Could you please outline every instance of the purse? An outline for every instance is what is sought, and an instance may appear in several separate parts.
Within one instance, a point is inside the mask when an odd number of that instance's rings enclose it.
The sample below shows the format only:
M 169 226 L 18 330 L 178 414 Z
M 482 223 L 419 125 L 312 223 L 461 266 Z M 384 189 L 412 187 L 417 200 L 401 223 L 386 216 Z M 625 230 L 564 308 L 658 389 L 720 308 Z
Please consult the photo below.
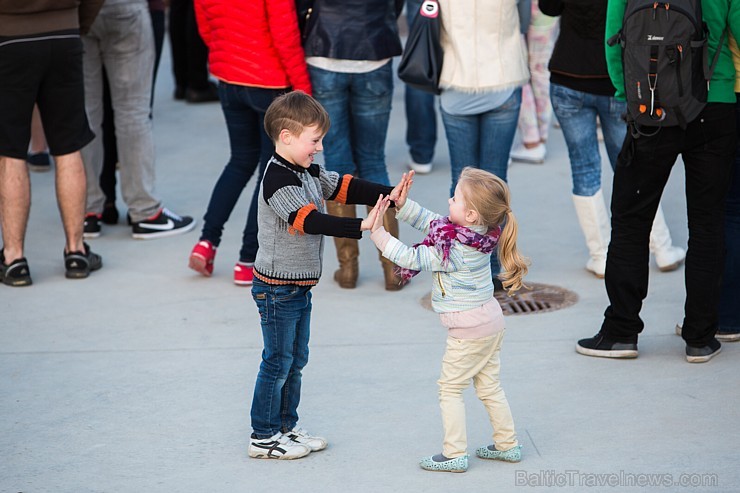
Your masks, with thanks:
M 440 42 L 440 29 L 439 6 L 436 0 L 425 0 L 421 6 L 419 14 L 411 27 L 398 69 L 398 75 L 401 80 L 412 87 L 424 91 L 440 95 L 439 82 L 443 59 L 443 53 Z

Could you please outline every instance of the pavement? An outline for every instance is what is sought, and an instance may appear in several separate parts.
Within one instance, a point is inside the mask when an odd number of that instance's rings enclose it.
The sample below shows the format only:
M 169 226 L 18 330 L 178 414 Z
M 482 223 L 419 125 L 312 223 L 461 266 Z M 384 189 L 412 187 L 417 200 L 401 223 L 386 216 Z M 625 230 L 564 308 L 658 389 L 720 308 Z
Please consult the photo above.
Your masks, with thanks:
M 83 281 L 63 278 L 63 236 L 55 201 L 53 173 L 32 174 L 33 200 L 26 245 L 34 286 L 0 289 L 0 492 L 233 492 L 288 491 L 357 493 L 544 490 L 573 491 L 740 491 L 736 425 L 739 415 L 740 344 L 724 344 L 722 354 L 706 364 L 687 364 L 682 340 L 673 333 L 683 316 L 684 270 L 661 274 L 652 263 L 649 294 L 641 314 L 646 324 L 636 360 L 609 360 L 576 355 L 575 341 L 597 333 L 607 301 L 604 285 L 584 269 L 588 253 L 572 207 L 569 163 L 561 131 L 552 128 L 545 165 L 513 164 L 509 174 L 514 210 L 520 225 L 519 247 L 532 261 L 528 281 L 556 285 L 577 293 L 578 303 L 558 311 L 508 317 L 501 375 L 523 449 L 523 461 L 515 465 L 471 458 L 469 471 L 461 475 L 428 473 L 418 468 L 418 458 L 440 452 L 442 434 L 436 383 L 446 335 L 435 316 L 421 302 L 431 288 L 431 276 L 422 273 L 400 292 L 385 292 L 376 250 L 368 238 L 362 239 L 358 288 L 344 291 L 331 278 L 337 264 L 331 240 L 326 244 L 324 276 L 314 291 L 310 361 L 304 372 L 300 425 L 330 440 L 328 449 L 293 462 L 248 459 L 249 409 L 262 346 L 258 315 L 248 288 L 234 286 L 231 278 L 254 181 L 249 184 L 227 224 L 212 278 L 202 278 L 187 268 L 188 253 L 197 240 L 209 195 L 229 155 L 225 124 L 218 104 L 191 105 L 174 101 L 167 46 L 157 82 L 154 116 L 157 153 L 157 192 L 170 210 L 199 218 L 195 232 L 152 241 L 132 240 L 128 226 L 104 226 L 103 235 L 89 243 L 104 259 L 104 268 Z M 411 197 L 433 210 L 445 212 L 450 180 L 447 148 L 441 123 L 433 173 L 416 178 Z M 406 170 L 405 124 L 402 88 L 397 82 L 387 147 L 387 163 L 393 182 Z M 675 244 L 687 246 L 683 168 L 678 164 L 671 177 L 662 201 Z M 470 389 L 466 394 L 469 450 L 491 442 L 491 429 L 482 406 Z M 421 235 L 402 224 L 401 239 L 418 243 Z M 604 193 L 610 197 L 611 169 L 604 165 Z

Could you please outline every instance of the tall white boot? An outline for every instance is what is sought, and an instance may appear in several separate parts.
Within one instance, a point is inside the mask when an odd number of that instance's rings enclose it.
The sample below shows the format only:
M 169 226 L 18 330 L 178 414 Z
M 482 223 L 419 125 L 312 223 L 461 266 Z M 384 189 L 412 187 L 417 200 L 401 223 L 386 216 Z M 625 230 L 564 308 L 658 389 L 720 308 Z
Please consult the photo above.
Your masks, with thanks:
M 591 197 L 572 195 L 573 201 L 578 219 L 586 241 L 590 256 L 585 268 L 599 278 L 603 278 L 605 274 L 607 249 L 610 239 L 610 222 L 608 213 L 601 189 Z
M 664 216 L 661 205 L 659 205 L 656 214 L 651 230 L 649 246 L 650 250 L 654 256 L 660 271 L 665 272 L 676 270 L 684 262 L 686 255 L 686 251 L 682 248 L 672 245 L 672 239 L 667 225 Z

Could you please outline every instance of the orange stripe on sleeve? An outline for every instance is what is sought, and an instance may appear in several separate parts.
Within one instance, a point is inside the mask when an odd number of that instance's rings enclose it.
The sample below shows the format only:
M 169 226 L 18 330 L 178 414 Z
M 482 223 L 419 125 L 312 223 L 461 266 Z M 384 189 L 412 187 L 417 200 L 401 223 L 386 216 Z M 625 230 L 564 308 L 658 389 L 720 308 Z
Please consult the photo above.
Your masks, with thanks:
M 339 191 L 335 199 L 336 202 L 343 204 L 347 204 L 347 196 L 349 184 L 353 177 L 349 174 L 342 175 L 341 182 L 339 187 Z
M 305 234 L 304 228 L 304 224 L 305 220 L 309 213 L 317 209 L 315 204 L 312 203 L 305 206 L 298 210 L 296 217 L 293 223 L 293 228 L 301 234 Z

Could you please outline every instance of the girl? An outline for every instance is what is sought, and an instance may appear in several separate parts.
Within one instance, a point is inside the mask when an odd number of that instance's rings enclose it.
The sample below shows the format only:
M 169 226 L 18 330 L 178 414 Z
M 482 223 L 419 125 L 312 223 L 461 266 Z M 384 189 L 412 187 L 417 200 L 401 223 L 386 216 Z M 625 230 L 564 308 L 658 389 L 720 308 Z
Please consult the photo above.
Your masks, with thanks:
M 509 205 L 509 189 L 503 180 L 485 170 L 464 168 L 449 203 L 449 217 L 442 217 L 407 199 L 413 175 L 402 179 L 401 192 L 396 202 L 397 218 L 428 234 L 421 243 L 409 248 L 382 228 L 382 216 L 389 206 L 389 198 L 384 200 L 375 214 L 371 237 L 383 255 L 398 265 L 400 277 L 406 281 L 422 270 L 433 271 L 432 307 L 448 330 L 447 348 L 443 360 L 438 389 L 444 430 L 443 450 L 441 454 L 423 458 L 419 464 L 423 469 L 435 471 L 464 472 L 468 466 L 464 403 L 462 393 L 472 378 L 478 396 L 487 409 L 493 429 L 494 444 L 476 449 L 476 455 L 481 458 L 517 462 L 522 459 L 508 402 L 499 382 L 499 355 L 505 327 L 501 308 L 493 296 L 494 289 L 491 276 L 490 255 L 498 243 L 500 261 L 506 272 L 501 276 L 504 286 L 510 294 L 522 287 L 528 263 L 516 247 L 517 223 Z

